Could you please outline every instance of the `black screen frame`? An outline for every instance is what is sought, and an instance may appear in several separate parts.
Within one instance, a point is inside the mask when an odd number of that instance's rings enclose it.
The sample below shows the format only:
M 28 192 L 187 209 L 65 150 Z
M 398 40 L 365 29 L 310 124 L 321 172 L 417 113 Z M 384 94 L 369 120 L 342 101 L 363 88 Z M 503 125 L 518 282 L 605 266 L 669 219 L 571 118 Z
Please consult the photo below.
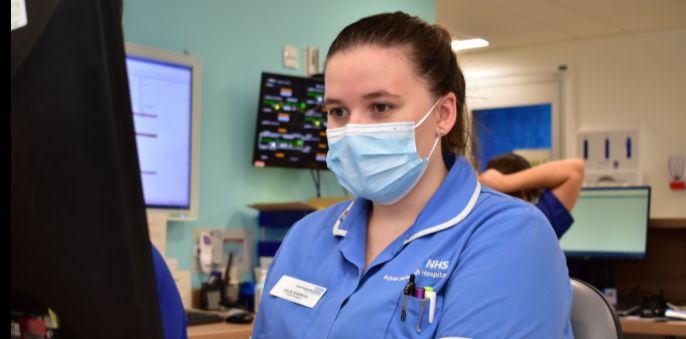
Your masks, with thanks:
M 259 147 L 258 149 L 260 126 L 262 110 L 264 108 L 263 101 L 263 97 L 265 94 L 265 83 L 267 78 L 272 77 L 287 79 L 296 82 L 303 82 L 320 83 L 324 86 L 324 80 L 320 78 L 309 77 L 305 77 L 267 72 L 262 72 L 260 80 L 260 90 L 258 99 L 257 112 L 255 127 L 255 135 L 253 143 L 253 151 L 252 164 L 256 167 L 275 167 L 296 169 L 329 170 L 325 162 L 306 162 L 296 163 L 284 161 L 278 161 L 264 162 L 264 166 L 259 166 L 255 165 L 262 159 L 259 159 Z M 326 143 L 327 147 L 326 151 L 328 152 L 328 142 L 324 136 L 324 142 Z
M 631 252 L 579 251 L 571 251 L 563 250 L 566 257 L 572 259 L 595 260 L 643 260 L 647 258 L 648 252 L 649 233 L 650 213 L 652 197 L 652 190 L 651 186 L 624 186 L 620 187 L 586 187 L 582 188 L 582 191 L 634 190 L 641 189 L 647 190 L 648 198 L 647 210 L 645 223 L 646 227 L 646 234 L 643 252 Z M 574 227 L 573 223 L 571 227 Z

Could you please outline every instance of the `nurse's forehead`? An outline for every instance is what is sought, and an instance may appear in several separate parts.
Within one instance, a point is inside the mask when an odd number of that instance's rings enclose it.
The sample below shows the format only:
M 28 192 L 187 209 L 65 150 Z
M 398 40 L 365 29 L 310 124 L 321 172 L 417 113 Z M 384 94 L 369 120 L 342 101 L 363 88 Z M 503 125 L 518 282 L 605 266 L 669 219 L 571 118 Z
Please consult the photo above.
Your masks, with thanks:
M 409 59 L 407 48 L 397 47 L 390 47 L 363 46 L 345 50 L 337 53 L 328 60 L 325 76 L 325 97 L 331 101 L 338 101 L 364 99 L 373 96 L 369 94 L 388 93 L 398 95 L 408 95 L 426 86 L 424 80 L 417 76 Z

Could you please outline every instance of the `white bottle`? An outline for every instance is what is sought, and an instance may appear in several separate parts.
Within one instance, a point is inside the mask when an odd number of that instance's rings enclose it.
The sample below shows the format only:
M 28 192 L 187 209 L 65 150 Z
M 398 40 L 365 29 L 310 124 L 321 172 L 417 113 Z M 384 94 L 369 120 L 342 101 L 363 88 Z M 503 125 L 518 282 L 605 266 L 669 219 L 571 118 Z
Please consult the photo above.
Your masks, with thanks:
M 240 282 L 239 278 L 241 274 L 239 267 L 233 266 L 235 267 L 231 267 L 229 274 L 224 276 L 227 276 L 227 280 L 225 283 L 224 291 L 226 300 L 230 303 L 239 303 Z

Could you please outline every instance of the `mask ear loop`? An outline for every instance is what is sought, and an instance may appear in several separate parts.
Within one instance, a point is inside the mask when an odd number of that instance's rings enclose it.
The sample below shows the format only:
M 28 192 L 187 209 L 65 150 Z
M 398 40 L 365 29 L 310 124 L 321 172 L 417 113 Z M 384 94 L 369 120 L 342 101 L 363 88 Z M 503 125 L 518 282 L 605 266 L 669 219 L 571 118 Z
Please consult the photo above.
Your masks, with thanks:
M 439 136 L 437 136 L 429 154 L 424 160 L 428 161 L 432 155 L 441 137 Z
M 418 123 L 414 125 L 413 129 L 415 129 L 417 128 L 424 123 L 424 122 L 433 112 L 435 108 L 438 104 L 439 103 L 441 98 L 438 98 L 435 102 L 430 109 Z
M 425 115 L 413 128 L 414 129 L 418 128 L 431 114 L 434 110 L 442 98 L 438 98 L 427 113 Z M 429 160 L 435 149 L 441 137 L 442 136 L 437 136 L 429 154 L 426 158 L 422 159 L 425 160 Z

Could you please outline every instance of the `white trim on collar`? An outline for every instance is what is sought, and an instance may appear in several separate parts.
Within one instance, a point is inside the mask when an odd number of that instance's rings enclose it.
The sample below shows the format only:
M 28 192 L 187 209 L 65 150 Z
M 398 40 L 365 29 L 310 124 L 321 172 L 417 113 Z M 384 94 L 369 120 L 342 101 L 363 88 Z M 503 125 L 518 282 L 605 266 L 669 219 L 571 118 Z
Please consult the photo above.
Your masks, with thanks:
M 404 241 L 403 246 L 414 240 L 423 236 L 444 230 L 457 224 L 467 217 L 474 207 L 480 194 L 481 187 L 480 183 L 476 180 L 476 186 L 470 199 L 462 211 L 454 217 L 449 220 L 442 223 L 422 230 L 413 234 L 411 237 Z M 352 201 L 340 215 L 333 227 L 332 232 L 333 236 L 340 236 L 345 237 L 347 233 L 347 230 L 341 229 L 339 227 L 341 223 L 348 215 L 355 202 L 355 198 Z
M 347 233 L 347 230 L 339 229 L 339 226 L 342 221 L 346 218 L 355 202 L 354 198 L 352 201 L 341 214 L 337 220 L 333 227 L 332 232 L 334 236 L 341 236 L 345 237 Z
M 416 239 L 424 236 L 430 234 L 449 228 L 457 224 L 467 217 L 472 210 L 477 201 L 480 194 L 481 187 L 480 183 L 476 180 L 476 186 L 472 195 L 470 199 L 465 207 L 461 212 L 451 219 L 442 223 L 422 230 L 413 234 L 411 237 L 404 241 L 403 245 L 405 245 L 412 241 Z

